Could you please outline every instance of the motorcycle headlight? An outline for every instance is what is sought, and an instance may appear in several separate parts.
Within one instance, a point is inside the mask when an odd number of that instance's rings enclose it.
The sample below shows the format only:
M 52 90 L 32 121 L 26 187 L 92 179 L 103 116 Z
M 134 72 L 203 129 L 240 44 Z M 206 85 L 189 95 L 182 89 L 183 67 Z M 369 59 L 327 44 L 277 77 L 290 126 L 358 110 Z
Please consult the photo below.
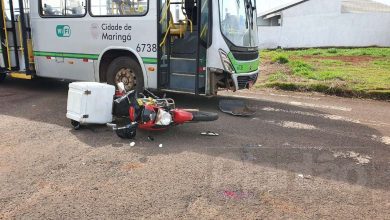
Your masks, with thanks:
M 235 73 L 235 70 L 230 60 L 227 55 L 224 51 L 220 49 L 219 51 L 222 63 L 224 67 L 225 71 L 227 71 L 231 73 Z

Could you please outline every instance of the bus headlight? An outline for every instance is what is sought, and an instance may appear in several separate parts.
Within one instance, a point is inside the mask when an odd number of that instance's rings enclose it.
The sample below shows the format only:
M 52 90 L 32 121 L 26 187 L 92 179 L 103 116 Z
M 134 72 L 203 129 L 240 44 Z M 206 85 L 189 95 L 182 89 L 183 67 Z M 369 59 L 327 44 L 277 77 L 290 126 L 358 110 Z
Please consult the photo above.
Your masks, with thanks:
M 222 63 L 224 67 L 225 71 L 227 71 L 231 73 L 235 73 L 234 67 L 233 66 L 230 60 L 227 55 L 224 51 L 220 49 L 219 51 Z

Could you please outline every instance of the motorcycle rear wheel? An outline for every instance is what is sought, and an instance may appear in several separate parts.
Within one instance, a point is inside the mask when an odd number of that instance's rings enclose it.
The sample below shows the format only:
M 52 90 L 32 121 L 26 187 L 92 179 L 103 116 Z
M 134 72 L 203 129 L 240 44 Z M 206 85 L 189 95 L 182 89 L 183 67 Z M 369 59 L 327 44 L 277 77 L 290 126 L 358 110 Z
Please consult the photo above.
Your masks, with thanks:
M 213 121 L 218 120 L 219 117 L 217 113 L 210 112 L 194 111 L 195 112 L 191 112 L 193 116 L 192 122 L 202 122 Z

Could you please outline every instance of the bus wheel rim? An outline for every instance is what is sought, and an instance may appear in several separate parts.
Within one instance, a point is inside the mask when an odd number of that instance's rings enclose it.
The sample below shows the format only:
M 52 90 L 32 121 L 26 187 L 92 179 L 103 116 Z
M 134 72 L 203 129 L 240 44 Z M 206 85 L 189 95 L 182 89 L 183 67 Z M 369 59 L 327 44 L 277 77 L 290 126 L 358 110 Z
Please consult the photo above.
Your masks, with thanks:
M 136 76 L 133 70 L 129 68 L 122 68 L 116 73 L 115 78 L 115 83 L 117 84 L 121 82 L 125 85 L 125 89 L 128 91 L 135 89 L 136 85 Z

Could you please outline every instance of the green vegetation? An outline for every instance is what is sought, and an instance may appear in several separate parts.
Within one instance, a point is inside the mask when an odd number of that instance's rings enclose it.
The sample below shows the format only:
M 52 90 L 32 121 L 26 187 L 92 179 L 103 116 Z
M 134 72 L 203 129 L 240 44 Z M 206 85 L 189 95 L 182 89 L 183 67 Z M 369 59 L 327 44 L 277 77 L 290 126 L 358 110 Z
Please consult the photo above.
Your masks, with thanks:
M 284 81 L 282 82 L 287 81 L 287 77 L 283 72 L 279 71 L 275 73 L 270 75 L 268 78 L 268 81 L 273 82 Z
M 274 63 L 285 64 L 289 62 L 289 60 L 288 56 L 281 54 L 279 54 L 277 55 L 272 58 L 272 62 Z
M 370 48 L 340 49 L 332 48 L 330 49 L 279 50 L 265 50 L 260 52 L 263 68 L 265 68 L 257 85 L 258 88 L 265 87 L 270 87 L 287 90 L 316 91 L 331 94 L 358 97 L 369 97 L 390 100 L 390 48 Z M 267 72 L 268 68 L 271 71 Z
M 314 74 L 313 74 L 315 70 L 312 66 L 302 61 L 293 61 L 290 65 L 291 68 L 294 75 L 310 78 L 312 78 Z
M 290 56 L 290 55 L 297 56 L 316 56 L 320 57 L 337 56 L 361 56 L 384 57 L 390 57 L 390 48 L 366 48 L 344 49 L 324 49 L 310 48 L 312 49 L 292 50 L 280 50 L 282 49 L 274 50 L 265 50 L 261 51 L 261 56 L 264 57 L 268 57 L 271 55 L 279 54 L 281 53 Z
M 336 48 L 331 48 L 327 50 L 328 53 L 333 54 L 337 54 L 338 52 Z

